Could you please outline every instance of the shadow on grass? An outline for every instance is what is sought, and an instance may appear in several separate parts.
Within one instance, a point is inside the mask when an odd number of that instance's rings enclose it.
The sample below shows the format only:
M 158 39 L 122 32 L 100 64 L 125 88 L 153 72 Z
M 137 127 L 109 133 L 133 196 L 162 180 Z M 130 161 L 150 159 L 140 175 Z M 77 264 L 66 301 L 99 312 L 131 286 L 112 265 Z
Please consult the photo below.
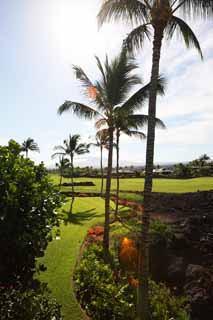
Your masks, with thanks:
M 64 215 L 64 220 L 63 218 L 65 225 L 66 225 L 70 223 L 78 225 L 83 225 L 85 221 L 87 221 L 95 217 L 99 217 L 102 215 L 97 213 L 95 208 L 92 209 L 80 212 L 69 214 L 71 213 L 67 210 L 64 210 L 62 211 Z

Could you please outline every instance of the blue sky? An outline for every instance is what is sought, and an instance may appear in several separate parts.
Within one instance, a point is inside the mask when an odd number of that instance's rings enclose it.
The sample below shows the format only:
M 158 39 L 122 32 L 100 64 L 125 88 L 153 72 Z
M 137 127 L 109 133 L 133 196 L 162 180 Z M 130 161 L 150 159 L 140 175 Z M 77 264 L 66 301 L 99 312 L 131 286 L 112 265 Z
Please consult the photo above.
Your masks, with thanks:
M 95 135 L 93 123 L 78 119 L 70 114 L 65 114 L 59 118 L 57 114 L 57 107 L 67 100 L 85 101 L 82 91 L 72 72 L 72 64 L 78 64 L 95 80 L 97 76 L 94 54 L 103 58 L 107 52 L 111 58 L 119 51 L 123 39 L 131 28 L 121 23 L 105 25 L 102 29 L 98 31 L 96 16 L 102 1 L 98 0 L 8 0 L 1 1 L 0 20 L 0 46 L 1 50 L 0 69 L 0 94 L 1 98 L 0 117 L 0 144 L 6 144 L 10 137 L 20 142 L 32 136 L 38 144 L 41 150 L 39 154 L 31 153 L 31 158 L 37 162 L 44 161 L 49 167 L 55 163 L 51 159 L 54 146 L 62 143 L 69 134 L 81 133 L 83 141 L 88 141 L 88 137 Z M 180 39 L 175 39 L 167 43 L 163 42 L 161 66 L 161 73 L 166 77 L 168 82 L 166 96 L 158 100 L 157 115 L 167 124 L 167 130 L 158 130 L 156 136 L 155 162 L 190 161 L 205 152 L 213 157 L 212 141 L 213 133 L 213 35 L 213 21 L 190 21 L 189 23 L 200 40 L 205 59 L 202 63 L 196 51 L 186 50 Z M 145 155 L 145 143 L 134 139 L 130 139 L 124 136 L 121 145 L 121 164 L 139 164 L 144 163 Z M 140 66 L 138 72 L 146 83 L 150 77 L 151 59 L 151 43 L 147 43 L 142 51 L 138 52 L 137 58 Z M 98 150 L 92 148 L 90 154 L 76 159 L 76 165 L 98 165 Z M 146 107 L 142 112 L 147 113 Z

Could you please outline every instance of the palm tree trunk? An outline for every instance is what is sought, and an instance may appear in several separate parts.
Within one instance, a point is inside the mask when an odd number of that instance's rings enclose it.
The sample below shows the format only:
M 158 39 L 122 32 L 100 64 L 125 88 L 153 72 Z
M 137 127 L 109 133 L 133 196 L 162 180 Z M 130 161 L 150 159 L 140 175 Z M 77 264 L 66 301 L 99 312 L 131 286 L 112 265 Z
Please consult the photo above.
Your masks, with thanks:
M 153 162 L 154 158 L 155 127 L 156 108 L 157 88 L 157 81 L 159 74 L 159 69 L 160 57 L 163 35 L 164 28 L 160 26 L 154 27 L 153 53 L 152 62 L 151 83 L 149 97 L 149 112 L 147 140 L 146 155 L 146 168 L 145 173 L 144 196 L 144 211 L 142 215 L 142 227 L 140 247 L 140 252 L 138 270 L 139 281 L 137 310 L 139 319 L 143 320 L 147 320 L 150 318 L 149 309 L 148 283 L 149 271 L 149 236 L 150 214 L 150 210 L 152 187 Z
M 117 157 L 116 162 L 117 160 L 116 167 L 116 178 L 117 182 L 116 195 L 116 203 L 115 212 L 115 216 L 116 218 L 118 214 L 118 210 L 119 194 L 119 181 L 120 183 L 119 178 L 119 140 L 120 134 L 119 130 L 117 130 L 116 135 L 116 159 Z
M 63 169 L 61 168 L 60 172 L 60 176 L 59 189 L 61 188 L 62 180 L 63 173 Z
M 26 150 L 26 160 L 28 157 L 28 150 Z
M 72 154 L 70 158 L 71 160 L 71 175 L 72 191 L 72 196 L 70 206 L 70 210 L 69 214 L 72 214 L 73 209 L 74 197 L 74 181 L 73 177 L 74 173 L 73 161 L 73 157 Z
M 109 127 L 109 142 L 108 161 L 107 175 L 106 182 L 105 202 L 105 216 L 104 229 L 103 246 L 105 262 L 109 263 L 110 262 L 109 243 L 109 233 L 110 213 L 110 199 L 111 183 L 112 167 L 113 147 L 113 128 L 111 124 Z
M 101 153 L 100 158 L 100 163 L 101 177 L 101 189 L 100 191 L 102 197 L 103 194 L 103 184 L 104 180 L 102 179 L 104 179 L 103 168 L 103 147 L 104 146 L 100 145 L 100 155 Z

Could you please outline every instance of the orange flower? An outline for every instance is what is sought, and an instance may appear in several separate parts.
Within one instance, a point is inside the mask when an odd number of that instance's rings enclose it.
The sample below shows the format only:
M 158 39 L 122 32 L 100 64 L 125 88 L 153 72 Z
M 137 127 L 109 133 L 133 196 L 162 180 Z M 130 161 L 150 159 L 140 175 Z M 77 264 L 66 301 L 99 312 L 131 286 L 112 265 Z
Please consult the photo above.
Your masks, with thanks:
M 129 285 L 136 288 L 136 286 L 137 288 L 139 284 L 139 280 L 134 278 L 134 277 L 130 275 L 129 277 L 128 275 L 128 281 Z

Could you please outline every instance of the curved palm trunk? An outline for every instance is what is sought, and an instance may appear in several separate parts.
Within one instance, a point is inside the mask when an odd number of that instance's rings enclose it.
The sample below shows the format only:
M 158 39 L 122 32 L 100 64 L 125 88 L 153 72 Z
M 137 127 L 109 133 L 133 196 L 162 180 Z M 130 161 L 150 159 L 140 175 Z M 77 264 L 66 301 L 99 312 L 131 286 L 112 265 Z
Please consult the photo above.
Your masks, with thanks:
M 100 193 L 102 197 L 103 194 L 103 184 L 104 180 L 103 167 L 103 147 L 104 146 L 100 145 L 100 155 L 101 153 L 100 158 L 100 162 L 101 178 L 101 188 Z
M 118 214 L 118 210 L 119 194 L 120 183 L 119 178 L 119 142 L 120 134 L 119 130 L 117 130 L 116 135 L 116 180 L 117 184 L 116 189 L 116 203 L 115 212 L 115 216 L 116 218 Z
M 74 197 L 74 181 L 73 177 L 74 173 L 73 160 L 73 156 L 72 154 L 70 158 L 71 160 L 71 175 L 72 191 L 72 196 L 70 206 L 70 210 L 69 214 L 72 214 L 73 209 Z
M 111 184 L 112 166 L 113 146 L 113 128 L 111 125 L 109 128 L 109 142 L 108 161 L 107 175 L 106 182 L 105 202 L 105 216 L 104 229 L 103 246 L 105 262 L 109 263 L 110 262 L 109 243 L 109 233 L 110 213 L 110 198 Z
M 157 87 L 157 81 L 159 74 L 159 67 L 161 48 L 163 36 L 163 29 L 160 25 L 154 28 L 153 52 L 152 63 L 151 82 L 149 98 L 149 108 L 148 131 L 147 136 L 146 159 L 146 170 L 145 174 L 144 195 L 144 211 L 142 215 L 142 226 L 139 261 L 138 270 L 139 281 L 137 310 L 139 319 L 143 320 L 147 320 L 150 318 L 149 309 L 148 283 L 149 271 L 149 236 L 150 214 L 150 210 L 152 187 L 153 162 L 154 158 L 155 125 L 156 109 Z

